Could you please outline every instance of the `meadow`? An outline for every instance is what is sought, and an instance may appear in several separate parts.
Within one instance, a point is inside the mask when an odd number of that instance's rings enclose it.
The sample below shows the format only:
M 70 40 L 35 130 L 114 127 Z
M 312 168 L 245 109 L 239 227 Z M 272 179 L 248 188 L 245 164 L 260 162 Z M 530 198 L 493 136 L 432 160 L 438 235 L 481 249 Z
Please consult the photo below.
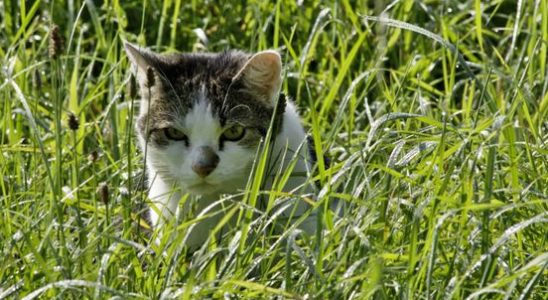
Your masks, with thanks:
M 286 1 L 165 1 L 3 0 L 0 9 L 0 299 L 496 299 L 546 299 L 548 292 L 548 50 L 548 2 L 540 0 L 386 1 Z M 258 197 L 280 198 L 280 190 L 263 191 L 258 183 L 264 154 L 257 157 L 257 171 L 240 198 L 228 198 L 227 214 L 240 215 L 238 227 L 193 253 L 179 243 L 153 242 L 155 235 L 139 215 L 148 202 L 140 185 L 144 161 L 136 146 L 133 115 L 138 103 L 122 41 L 126 40 L 162 52 L 221 51 L 234 48 L 251 52 L 275 48 L 282 54 L 284 65 L 283 91 L 295 101 L 318 152 L 331 159 L 330 166 L 319 162 L 313 179 L 320 184 L 314 207 L 320 218 L 317 236 L 304 236 L 289 225 L 283 235 L 270 231 L 271 211 L 254 220 L 248 218 Z M 197 216 L 178 219 L 169 232 L 179 242 L 195 220 Z M 346 204 L 340 217 L 327 208 L 334 200 Z

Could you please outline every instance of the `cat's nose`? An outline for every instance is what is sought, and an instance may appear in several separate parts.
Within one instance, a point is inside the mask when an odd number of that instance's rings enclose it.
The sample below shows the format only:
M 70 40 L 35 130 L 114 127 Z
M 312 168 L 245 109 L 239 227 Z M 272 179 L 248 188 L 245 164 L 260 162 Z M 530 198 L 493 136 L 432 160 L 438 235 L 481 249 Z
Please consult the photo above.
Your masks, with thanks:
M 193 162 L 191 167 L 196 174 L 203 178 L 207 177 L 215 169 L 219 162 L 219 157 L 210 146 L 201 146 L 196 149 L 197 153 L 196 160 Z

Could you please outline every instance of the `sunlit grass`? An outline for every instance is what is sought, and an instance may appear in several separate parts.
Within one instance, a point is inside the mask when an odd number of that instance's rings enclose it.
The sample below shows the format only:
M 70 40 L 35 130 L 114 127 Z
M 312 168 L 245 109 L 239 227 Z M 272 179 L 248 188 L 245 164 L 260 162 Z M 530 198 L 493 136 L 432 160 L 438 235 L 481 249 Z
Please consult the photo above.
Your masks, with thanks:
M 301 3 L 290 1 L 215 4 L 197 1 L 115 1 L 110 4 L 72 0 L 44 2 L 10 1 L 0 2 L 0 216 L 0 298 L 183 298 L 408 299 L 544 299 L 547 289 L 548 127 L 548 4 L 544 1 L 385 2 L 347 1 Z M 220 240 L 212 239 L 194 254 L 182 245 L 187 231 L 201 216 L 182 216 L 169 226 L 160 243 L 139 216 L 147 201 L 141 185 L 142 158 L 135 144 L 133 115 L 138 99 L 131 87 L 127 59 L 123 53 L 122 40 L 132 41 L 159 51 L 221 51 L 232 47 L 250 51 L 275 48 L 282 52 L 285 69 L 284 92 L 296 101 L 317 152 L 330 156 L 331 165 L 318 164 L 315 181 L 321 183 L 315 205 L 323 231 L 316 236 L 303 236 L 289 226 L 282 235 L 271 230 L 276 211 L 250 218 L 257 197 L 269 197 L 271 202 L 288 196 L 278 188 L 264 192 L 253 179 L 242 197 L 229 197 L 221 202 L 226 216 L 217 229 L 233 215 L 241 221 Z M 57 24 L 62 47 L 51 49 L 52 27 Z M 334 202 L 344 203 L 344 212 L 338 217 L 327 208 Z M 80 126 L 69 128 L 68 118 L 73 112 Z M 264 167 L 258 155 L 257 171 Z M 303 195 L 288 195 L 301 202 Z

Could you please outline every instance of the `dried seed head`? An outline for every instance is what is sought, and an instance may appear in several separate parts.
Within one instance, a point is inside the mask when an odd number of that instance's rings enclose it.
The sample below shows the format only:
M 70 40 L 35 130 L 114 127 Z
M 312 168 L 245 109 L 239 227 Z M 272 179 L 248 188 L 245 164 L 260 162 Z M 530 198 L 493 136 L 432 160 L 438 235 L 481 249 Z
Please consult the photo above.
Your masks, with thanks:
M 98 156 L 99 156 L 98 152 L 95 150 L 93 150 L 88 156 L 88 158 L 89 162 L 94 163 L 98 160 Z
M 127 93 L 130 97 L 130 99 L 135 99 L 137 95 L 137 85 L 134 76 L 131 76 L 130 80 L 129 81 L 127 89 Z
M 63 51 L 63 40 L 60 34 L 60 30 L 58 26 L 54 24 L 51 28 L 50 30 L 49 43 L 49 47 L 48 49 L 50 58 L 55 59 L 57 59 L 62 51 Z
M 151 67 L 147 67 L 146 75 L 147 79 L 147 87 L 150 88 L 154 86 L 155 84 L 155 78 L 153 69 Z
M 106 182 L 101 182 L 103 183 L 100 183 L 97 189 L 97 193 L 100 200 L 106 205 L 108 205 L 109 199 L 109 190 L 108 186 Z
M 42 85 L 42 79 L 40 71 L 37 68 L 33 74 L 33 85 L 36 91 L 41 91 Z
M 77 116 L 72 112 L 69 112 L 68 115 L 68 121 L 67 119 L 68 126 L 71 130 L 75 131 L 79 129 L 79 120 Z

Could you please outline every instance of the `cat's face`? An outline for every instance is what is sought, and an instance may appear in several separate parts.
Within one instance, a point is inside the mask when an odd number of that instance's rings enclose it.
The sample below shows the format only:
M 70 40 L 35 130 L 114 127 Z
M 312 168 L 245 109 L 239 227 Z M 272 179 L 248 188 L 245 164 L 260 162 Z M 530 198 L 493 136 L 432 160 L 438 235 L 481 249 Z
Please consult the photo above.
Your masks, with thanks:
M 140 113 L 137 122 L 137 130 L 142 150 L 146 155 L 150 176 L 158 176 L 167 183 L 178 185 L 185 192 L 197 194 L 231 193 L 244 186 L 255 156 L 257 147 L 267 131 L 280 85 L 281 61 L 279 55 L 271 50 L 251 55 L 240 52 L 228 52 L 217 54 L 185 54 L 161 55 L 126 44 L 126 51 L 132 63 L 141 91 Z

